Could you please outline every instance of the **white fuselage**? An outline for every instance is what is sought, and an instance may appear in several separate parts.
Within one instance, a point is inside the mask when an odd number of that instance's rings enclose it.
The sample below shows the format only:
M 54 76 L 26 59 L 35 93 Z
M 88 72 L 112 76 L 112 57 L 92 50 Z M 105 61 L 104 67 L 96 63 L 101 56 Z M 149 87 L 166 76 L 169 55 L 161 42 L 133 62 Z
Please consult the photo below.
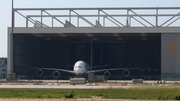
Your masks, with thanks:
M 83 61 L 77 61 L 74 66 L 74 70 L 75 74 L 79 76 L 80 75 L 82 75 L 86 73 L 87 72 L 87 68 L 88 68 L 86 63 Z

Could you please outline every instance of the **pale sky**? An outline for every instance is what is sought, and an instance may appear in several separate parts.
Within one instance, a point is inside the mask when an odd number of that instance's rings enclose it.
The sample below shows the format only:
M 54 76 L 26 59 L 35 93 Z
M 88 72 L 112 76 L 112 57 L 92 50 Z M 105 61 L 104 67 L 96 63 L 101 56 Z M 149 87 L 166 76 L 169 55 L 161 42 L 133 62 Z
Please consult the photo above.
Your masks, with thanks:
M 73 8 L 78 7 L 76 8 L 83 7 L 97 7 L 95 8 L 102 7 L 178 7 L 180 4 L 180 0 L 14 0 L 14 8 Z M 7 57 L 7 27 L 11 27 L 11 0 L 0 0 L 0 57 Z

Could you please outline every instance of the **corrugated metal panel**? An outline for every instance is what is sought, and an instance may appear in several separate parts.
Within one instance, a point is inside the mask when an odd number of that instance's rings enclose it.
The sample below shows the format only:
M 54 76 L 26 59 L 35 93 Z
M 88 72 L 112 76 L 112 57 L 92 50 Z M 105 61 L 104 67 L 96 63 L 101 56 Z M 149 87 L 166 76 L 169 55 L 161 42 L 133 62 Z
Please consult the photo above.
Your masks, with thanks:
M 164 34 L 164 32 L 161 36 L 161 75 L 163 79 L 172 78 L 180 78 L 180 54 L 179 50 L 180 51 L 179 47 L 180 41 L 180 32 L 179 34 L 175 33 L 168 33 Z

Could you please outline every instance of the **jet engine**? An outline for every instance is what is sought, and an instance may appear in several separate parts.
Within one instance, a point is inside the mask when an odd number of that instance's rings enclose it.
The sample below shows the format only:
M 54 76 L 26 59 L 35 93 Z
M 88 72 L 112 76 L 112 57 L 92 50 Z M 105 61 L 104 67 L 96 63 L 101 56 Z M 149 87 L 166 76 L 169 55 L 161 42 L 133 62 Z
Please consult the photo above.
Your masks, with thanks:
M 60 77 L 60 72 L 58 71 L 54 71 L 53 73 L 53 77 L 56 78 Z
M 36 72 L 36 73 L 38 76 L 42 76 L 43 74 L 43 70 L 42 69 L 38 69 Z
M 111 75 L 112 74 L 108 71 L 104 72 L 104 75 L 107 80 Z
M 130 71 L 126 69 L 126 70 L 123 71 L 123 75 L 127 77 L 128 76 L 130 75 Z

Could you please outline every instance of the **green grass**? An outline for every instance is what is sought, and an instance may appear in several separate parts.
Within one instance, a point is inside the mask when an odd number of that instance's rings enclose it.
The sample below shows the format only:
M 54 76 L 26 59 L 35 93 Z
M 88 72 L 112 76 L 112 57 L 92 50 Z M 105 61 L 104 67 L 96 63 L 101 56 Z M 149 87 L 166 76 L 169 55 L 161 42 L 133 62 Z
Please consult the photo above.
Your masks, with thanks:
M 142 87 L 144 88 L 139 88 L 121 89 L 100 89 L 82 90 L 72 90 L 54 89 L 0 89 L 0 98 L 65 98 L 65 95 L 69 94 L 73 92 L 75 98 L 90 98 L 93 96 L 98 96 L 103 98 L 112 99 L 139 99 L 164 100 L 178 100 L 180 97 L 180 87 L 173 88 L 167 87 L 169 88 L 162 87 L 164 88 L 152 87 Z

